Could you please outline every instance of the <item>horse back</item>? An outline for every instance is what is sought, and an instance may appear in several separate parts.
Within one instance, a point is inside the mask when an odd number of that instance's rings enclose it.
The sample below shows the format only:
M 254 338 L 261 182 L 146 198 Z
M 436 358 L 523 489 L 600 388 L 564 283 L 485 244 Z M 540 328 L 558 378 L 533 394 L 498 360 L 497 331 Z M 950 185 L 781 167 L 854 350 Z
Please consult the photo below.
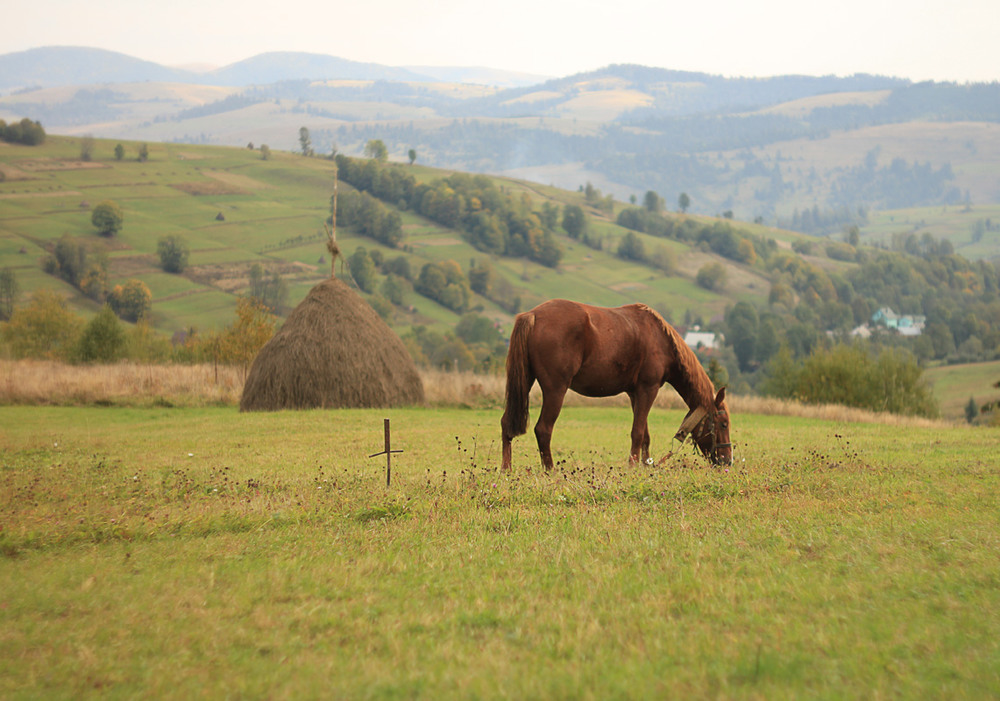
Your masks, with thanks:
M 563 300 L 551 300 L 531 310 L 535 320 L 530 349 L 534 373 L 542 384 L 565 384 L 579 393 L 589 396 L 607 396 L 630 390 L 639 384 L 662 384 L 666 365 L 662 320 L 644 305 L 630 305 L 614 308 L 606 308 Z

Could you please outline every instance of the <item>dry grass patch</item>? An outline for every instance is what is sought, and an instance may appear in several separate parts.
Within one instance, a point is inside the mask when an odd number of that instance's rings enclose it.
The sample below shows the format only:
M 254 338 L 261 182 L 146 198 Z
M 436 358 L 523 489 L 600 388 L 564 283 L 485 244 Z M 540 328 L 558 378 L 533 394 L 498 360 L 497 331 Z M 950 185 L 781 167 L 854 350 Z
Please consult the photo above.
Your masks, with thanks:
M 221 182 L 213 181 L 204 181 L 200 182 L 178 183 L 171 186 L 174 188 L 189 195 L 198 196 L 240 195 L 248 194 L 247 192 L 239 188 Z
M 238 406 L 245 382 L 240 368 L 218 365 L 153 365 L 129 363 L 78 366 L 52 361 L 24 360 L 20 361 L 0 360 L 0 405 L 44 405 L 67 406 L 102 405 L 127 406 Z M 836 405 L 810 405 L 778 398 L 727 395 L 733 415 L 747 414 L 796 417 L 848 423 L 864 423 L 926 428 L 955 427 L 955 422 L 882 413 Z M 502 408 L 506 380 L 502 375 L 447 371 L 423 368 L 419 372 L 424 388 L 426 405 L 435 407 Z M 585 397 L 570 391 L 564 402 L 565 407 L 628 407 L 626 394 L 604 398 Z M 663 411 L 684 409 L 683 400 L 666 384 L 658 395 L 655 406 Z M 541 403 L 541 392 L 536 384 L 530 396 L 532 410 L 535 415 Z
M 188 406 L 237 405 L 243 389 L 242 370 L 233 367 L 208 365 L 150 365 L 127 363 L 108 365 L 75 366 L 57 362 L 28 360 L 18 361 L 2 360 L 0 364 L 0 405 L 169 405 Z M 807 405 L 783 399 L 737 396 L 729 399 L 733 413 L 791 416 L 841 422 L 868 423 L 929 428 L 954 426 L 946 421 L 901 416 L 834 405 Z M 500 375 L 421 369 L 420 374 L 424 385 L 427 405 L 433 406 L 502 407 L 504 395 L 504 378 Z M 568 407 L 627 407 L 628 401 L 625 395 L 606 398 L 590 398 L 569 392 L 564 403 Z M 656 407 L 666 410 L 683 409 L 683 401 L 668 386 L 658 395 Z M 532 406 L 538 408 L 542 399 L 537 385 L 531 395 Z
M 90 161 L 49 159 L 38 159 L 36 160 L 27 160 L 18 162 L 16 166 L 25 171 L 34 172 L 68 171 L 73 170 L 83 170 L 104 169 L 112 167 L 103 163 Z
M 129 363 L 79 366 L 50 361 L 25 360 L 17 361 L 1 360 L 0 365 L 0 405 L 54 405 L 73 406 L 96 405 L 137 406 L 234 406 L 238 404 L 243 385 L 242 371 L 236 367 L 206 365 L 143 365 Z
M 274 189 L 274 187 L 251 177 L 241 174 L 224 171 L 202 171 L 205 175 L 224 184 L 243 190 L 253 191 L 267 189 Z

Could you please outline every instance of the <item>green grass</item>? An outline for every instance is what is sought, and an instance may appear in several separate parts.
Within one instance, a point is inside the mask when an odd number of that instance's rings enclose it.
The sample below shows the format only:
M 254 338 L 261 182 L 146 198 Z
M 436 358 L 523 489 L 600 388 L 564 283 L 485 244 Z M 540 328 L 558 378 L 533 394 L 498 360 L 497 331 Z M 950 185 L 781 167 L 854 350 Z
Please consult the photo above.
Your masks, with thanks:
M 734 429 L 738 463 L 728 470 L 711 468 L 685 451 L 659 469 L 626 466 L 627 409 L 569 408 L 553 436 L 558 469 L 550 475 L 540 473 L 527 435 L 515 441 L 515 472 L 497 474 L 499 411 L 437 409 L 318 411 L 242 415 L 231 409 L 85 409 L 0 407 L 0 696 L 7 698 L 240 696 L 244 697 L 783 698 L 985 698 L 1000 695 L 1000 582 L 996 562 L 1000 539 L 994 431 L 842 424 L 796 418 L 741 416 Z M 386 490 L 381 451 L 383 416 L 392 420 L 394 483 Z M 681 413 L 657 412 L 653 453 L 661 455 Z

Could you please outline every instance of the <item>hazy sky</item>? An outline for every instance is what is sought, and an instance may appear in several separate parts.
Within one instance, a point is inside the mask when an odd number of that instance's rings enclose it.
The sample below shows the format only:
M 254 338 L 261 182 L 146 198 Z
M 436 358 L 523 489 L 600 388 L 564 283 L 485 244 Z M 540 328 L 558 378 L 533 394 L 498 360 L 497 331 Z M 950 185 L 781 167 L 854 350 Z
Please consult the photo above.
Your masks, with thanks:
M 800 0 L 616 0 L 503 0 L 491 3 L 468 0 L 337 0 L 286 2 L 241 0 L 32 0 L 11 5 L 0 28 L 0 54 L 51 45 L 94 46 L 170 65 L 206 63 L 222 66 L 266 51 L 305 51 L 388 65 L 450 65 L 483 66 L 559 77 L 620 62 L 733 76 L 763 76 L 784 74 L 845 75 L 861 72 L 923 80 L 1000 81 L 1000 0 L 842 0 L 831 2 Z

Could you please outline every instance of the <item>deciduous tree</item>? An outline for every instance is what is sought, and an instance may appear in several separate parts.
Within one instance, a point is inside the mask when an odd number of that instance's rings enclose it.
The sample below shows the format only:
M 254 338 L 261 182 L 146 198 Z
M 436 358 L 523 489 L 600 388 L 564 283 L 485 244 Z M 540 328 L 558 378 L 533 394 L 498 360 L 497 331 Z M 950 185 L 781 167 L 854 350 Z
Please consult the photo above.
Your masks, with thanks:
M 187 266 L 189 257 L 189 249 L 184 239 L 175 233 L 167 236 L 160 238 L 157 245 L 157 252 L 159 256 L 162 268 L 165 272 L 174 273 L 182 273 Z
M 727 275 L 724 266 L 717 262 L 711 262 L 703 266 L 696 275 L 696 283 L 707 290 L 719 292 L 725 288 Z
M 107 302 L 116 315 L 126 321 L 135 322 L 145 317 L 151 308 L 152 298 L 151 292 L 145 283 L 137 279 L 130 279 L 124 283 L 116 286 L 109 292 Z
M 582 208 L 577 205 L 566 205 L 563 209 L 562 227 L 571 238 L 576 239 L 580 238 L 587 232 L 588 221 Z
M 663 198 L 658 195 L 655 191 L 650 190 L 645 193 L 643 200 L 643 205 L 646 210 L 652 213 L 656 213 L 662 210 L 664 205 Z
M 12 315 L 20 293 L 20 288 L 14 271 L 8 267 L 4 267 L 0 272 L 0 321 L 8 321 Z
M 66 360 L 80 330 L 80 319 L 69 310 L 63 297 L 53 291 L 42 288 L 36 291 L 27 305 L 15 309 L 9 322 L 2 326 L 2 335 L 12 355 L 16 358 L 29 358 Z
M 375 291 L 376 285 L 376 267 L 371 257 L 365 248 L 359 246 L 350 257 L 348 260 L 348 264 L 352 277 L 360 289 L 366 292 L 371 293 Z
M 93 155 L 96 143 L 94 138 L 88 135 L 83 137 L 81 141 L 80 159 L 85 162 L 89 162 L 93 159 Z
M 122 208 L 118 204 L 111 200 L 104 200 L 95 207 L 92 213 L 91 219 L 92 223 L 97 229 L 99 234 L 103 236 L 110 237 L 116 234 L 122 229 L 124 217 Z
M 123 356 L 126 346 L 126 334 L 115 313 L 109 305 L 105 305 L 99 313 L 84 328 L 73 350 L 72 359 L 77 362 L 86 363 L 93 363 L 97 362 L 110 363 L 118 360 Z
M 388 157 L 387 147 L 381 139 L 372 139 L 367 142 L 365 146 L 364 153 L 366 157 L 371 158 L 379 162 L 385 162 Z

